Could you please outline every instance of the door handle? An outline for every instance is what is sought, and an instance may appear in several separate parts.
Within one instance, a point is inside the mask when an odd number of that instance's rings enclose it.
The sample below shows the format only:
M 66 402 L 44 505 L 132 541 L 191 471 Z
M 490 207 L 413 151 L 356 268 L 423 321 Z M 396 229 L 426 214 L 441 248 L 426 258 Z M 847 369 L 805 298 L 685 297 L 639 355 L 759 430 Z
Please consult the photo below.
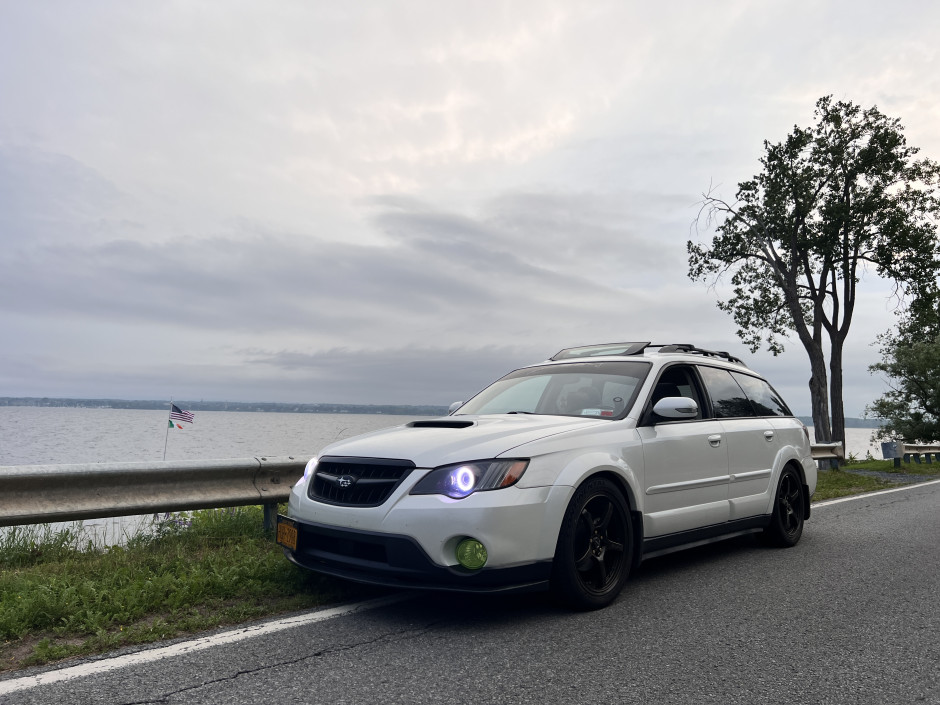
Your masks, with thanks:
M 771 442 L 774 438 L 774 431 L 765 431 L 764 434 L 765 439 L 769 442 Z
M 719 447 L 721 443 L 721 435 L 716 434 L 708 437 L 707 439 L 709 443 L 712 447 Z

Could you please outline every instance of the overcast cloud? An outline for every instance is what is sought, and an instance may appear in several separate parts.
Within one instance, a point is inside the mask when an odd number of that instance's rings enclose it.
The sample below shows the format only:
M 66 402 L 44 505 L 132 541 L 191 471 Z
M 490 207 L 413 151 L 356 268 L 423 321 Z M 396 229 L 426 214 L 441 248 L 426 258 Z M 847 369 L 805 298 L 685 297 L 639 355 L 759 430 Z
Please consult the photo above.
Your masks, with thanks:
M 0 396 L 163 398 L 298 402 L 443 404 L 466 398 L 498 375 L 572 345 L 621 340 L 683 341 L 735 352 L 769 376 L 798 413 L 809 413 L 808 366 L 796 341 L 779 357 L 748 353 L 715 303 L 723 292 L 687 280 L 685 242 L 711 236 L 693 225 L 702 193 L 714 187 L 727 198 L 758 170 L 763 140 L 781 141 L 795 124 L 810 125 L 815 100 L 828 93 L 901 118 L 910 143 L 940 160 L 940 57 L 936 36 L 940 5 L 923 2 L 534 2 L 493 3 L 419 2 L 115 2 L 0 3 Z M 867 372 L 876 335 L 894 325 L 890 288 L 869 274 L 846 356 L 846 411 L 858 416 L 883 386 Z

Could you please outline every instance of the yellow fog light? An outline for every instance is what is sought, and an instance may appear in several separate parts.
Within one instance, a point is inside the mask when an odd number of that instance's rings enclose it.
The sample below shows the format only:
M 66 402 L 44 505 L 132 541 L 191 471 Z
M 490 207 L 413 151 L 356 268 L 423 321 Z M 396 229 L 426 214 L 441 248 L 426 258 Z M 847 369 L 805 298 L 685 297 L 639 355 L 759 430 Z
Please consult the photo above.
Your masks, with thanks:
M 483 567 L 487 561 L 487 551 L 483 544 L 477 540 L 472 538 L 466 538 L 459 543 L 456 549 L 456 558 L 460 565 L 470 570 L 477 570 Z

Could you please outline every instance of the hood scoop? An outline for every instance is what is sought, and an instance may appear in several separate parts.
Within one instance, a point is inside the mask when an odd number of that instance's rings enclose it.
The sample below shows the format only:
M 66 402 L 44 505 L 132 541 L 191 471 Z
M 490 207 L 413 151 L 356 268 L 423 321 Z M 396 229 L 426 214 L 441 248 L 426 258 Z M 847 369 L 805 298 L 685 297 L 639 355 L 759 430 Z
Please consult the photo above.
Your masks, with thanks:
M 411 428 L 440 428 L 457 429 L 466 428 L 474 425 L 473 421 L 441 419 L 435 419 L 437 420 L 417 421 L 407 424 Z

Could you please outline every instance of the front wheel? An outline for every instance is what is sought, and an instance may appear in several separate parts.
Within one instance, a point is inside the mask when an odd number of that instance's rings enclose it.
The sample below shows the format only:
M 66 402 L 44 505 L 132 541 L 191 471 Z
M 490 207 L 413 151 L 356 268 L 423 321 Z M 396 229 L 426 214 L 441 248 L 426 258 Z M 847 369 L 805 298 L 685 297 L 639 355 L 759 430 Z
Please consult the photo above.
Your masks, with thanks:
M 586 481 L 577 491 L 568 506 L 560 529 L 552 571 L 551 584 L 552 592 L 565 603 L 577 609 L 587 610 L 605 607 L 618 596 L 629 575 L 633 554 L 633 529 L 627 504 L 616 485 L 603 477 Z
M 803 485 L 797 472 L 788 466 L 783 470 L 778 486 L 774 501 L 774 506 L 769 526 L 763 531 L 763 537 L 768 544 L 781 547 L 792 547 L 799 541 L 803 530 L 805 515 L 805 501 Z

